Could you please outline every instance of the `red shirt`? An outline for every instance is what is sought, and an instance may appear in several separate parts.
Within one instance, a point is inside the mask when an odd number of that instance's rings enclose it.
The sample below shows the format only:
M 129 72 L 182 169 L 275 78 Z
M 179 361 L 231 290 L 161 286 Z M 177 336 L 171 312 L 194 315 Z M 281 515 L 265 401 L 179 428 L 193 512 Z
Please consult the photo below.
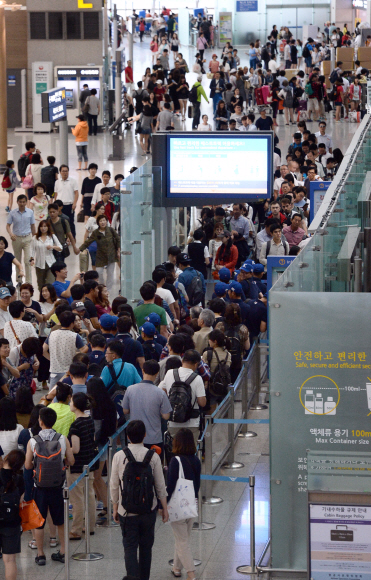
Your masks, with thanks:
M 163 96 L 166 92 L 166 90 L 164 87 L 160 87 L 156 86 L 153 91 L 156 97 L 157 97 L 157 101 L 160 102 L 163 100 Z
M 110 224 L 111 224 L 112 220 L 115 210 L 115 206 L 113 202 L 110 201 L 105 204 L 105 215 L 107 218 Z
M 133 81 L 133 71 L 132 67 L 127 66 L 125 69 L 125 82 L 128 83 L 132 83 Z

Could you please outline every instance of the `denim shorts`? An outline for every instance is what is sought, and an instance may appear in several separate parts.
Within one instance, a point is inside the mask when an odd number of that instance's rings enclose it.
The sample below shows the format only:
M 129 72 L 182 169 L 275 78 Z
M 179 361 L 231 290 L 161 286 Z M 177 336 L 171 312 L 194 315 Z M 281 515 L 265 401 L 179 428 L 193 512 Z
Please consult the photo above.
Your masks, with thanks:
M 143 128 L 142 126 L 141 130 L 141 134 L 148 135 L 152 134 L 151 133 L 151 129 Z

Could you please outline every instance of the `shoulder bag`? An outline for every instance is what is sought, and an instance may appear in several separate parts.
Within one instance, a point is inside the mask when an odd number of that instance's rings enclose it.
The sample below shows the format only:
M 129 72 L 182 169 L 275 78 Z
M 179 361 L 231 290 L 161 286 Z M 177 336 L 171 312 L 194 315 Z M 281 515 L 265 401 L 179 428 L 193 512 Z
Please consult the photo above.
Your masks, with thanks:
M 179 476 L 174 491 L 168 504 L 169 522 L 173 522 L 197 517 L 198 513 L 197 504 L 193 482 L 192 480 L 188 480 L 184 478 L 184 473 L 181 459 L 177 456 L 173 459 L 179 462 Z

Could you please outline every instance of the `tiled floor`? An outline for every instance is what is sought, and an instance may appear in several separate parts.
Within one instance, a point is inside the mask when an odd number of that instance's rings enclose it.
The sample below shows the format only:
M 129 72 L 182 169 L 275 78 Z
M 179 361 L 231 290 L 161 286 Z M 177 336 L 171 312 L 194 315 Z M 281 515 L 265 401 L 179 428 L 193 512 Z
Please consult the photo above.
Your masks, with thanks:
M 237 565 L 249 564 L 249 486 L 242 483 L 216 482 L 212 493 L 225 499 L 221 505 L 203 507 L 204 521 L 216 523 L 216 529 L 192 533 L 192 546 L 195 558 L 202 559 L 202 565 L 197 568 L 197 577 L 204 579 L 222 580 L 236 580 L 243 577 L 236 572 Z M 269 437 L 267 425 L 254 425 L 258 437 L 251 439 L 238 439 L 235 458 L 245 464 L 243 469 L 226 473 L 232 476 L 246 476 L 254 474 L 256 478 L 255 498 L 256 520 L 256 555 L 260 554 L 269 534 Z M 71 580 L 98 578 L 121 579 L 125 571 L 120 528 L 97 528 L 95 536 L 91 538 L 91 549 L 104 553 L 104 560 L 87 563 L 71 561 Z M 135 132 L 131 131 L 125 136 L 126 156 L 123 162 L 111 162 L 106 160 L 111 150 L 111 138 L 104 134 L 89 138 L 89 160 L 98 163 L 99 170 L 108 169 L 114 174 L 121 171 L 126 176 L 133 165 L 140 166 L 144 161 Z M 34 562 L 35 552 L 28 549 L 29 533 L 25 533 L 22 542 L 22 552 L 19 558 L 19 578 L 26 580 L 51 580 L 64 578 L 64 566 L 50 560 L 51 549 L 46 548 L 47 562 L 45 568 L 38 568 Z M 151 580 L 162 580 L 171 578 L 168 560 L 173 557 L 173 547 L 174 543 L 170 526 L 162 524 L 158 519 L 156 530 Z M 45 158 L 49 153 L 59 157 L 59 140 L 56 134 L 22 134 L 9 131 L 8 143 L 15 145 L 14 156 L 15 161 L 24 150 L 24 142 L 33 139 Z M 344 152 L 357 128 L 357 124 L 342 123 L 335 126 L 331 117 L 328 126 L 328 132 L 333 135 L 334 147 L 340 147 Z M 138 41 L 134 46 L 135 79 L 139 80 L 150 60 L 148 38 L 141 46 Z M 76 160 L 74 138 L 69 135 L 69 161 L 72 175 L 80 185 L 86 173 L 76 171 Z M 279 117 L 280 126 L 277 130 L 281 148 L 284 153 L 292 140 L 292 128 L 285 128 L 283 118 Z M 3 235 L 5 235 L 5 215 L 6 194 L 0 192 L 0 211 Z M 66 260 L 72 276 L 78 269 L 78 259 L 73 255 Z M 184 55 L 192 70 L 194 50 L 182 47 Z M 83 234 L 83 224 L 77 224 L 77 242 L 82 244 Z M 249 418 L 267 418 L 267 411 L 250 413 Z M 84 551 L 84 543 L 72 543 L 71 547 L 75 552 Z M 202 104 L 202 112 L 208 113 L 211 120 L 211 105 Z M 182 125 L 178 122 L 177 129 L 191 129 L 191 120 Z M 240 49 L 242 64 L 248 64 L 244 50 Z M 0 563 L 0 580 L 4 579 L 4 568 Z M 206 51 L 205 57 L 208 61 L 213 51 Z M 189 82 L 195 80 L 195 74 L 189 73 Z M 206 88 L 210 82 L 205 78 L 203 83 Z M 117 295 L 118 283 L 114 288 L 113 294 Z

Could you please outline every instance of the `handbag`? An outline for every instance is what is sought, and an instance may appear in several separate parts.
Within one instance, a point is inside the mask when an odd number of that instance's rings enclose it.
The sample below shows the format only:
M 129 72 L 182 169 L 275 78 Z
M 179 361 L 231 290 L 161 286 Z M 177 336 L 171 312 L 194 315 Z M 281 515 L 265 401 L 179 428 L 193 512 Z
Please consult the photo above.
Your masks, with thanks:
M 208 72 L 206 76 L 207 76 L 207 79 L 212 79 L 214 78 L 214 74 L 210 72 Z
M 278 103 L 278 111 L 279 111 L 283 110 L 284 106 L 283 105 L 283 100 L 279 100 Z
M 82 208 L 78 214 L 77 213 L 77 217 L 76 219 L 77 223 L 84 223 L 84 211 Z
M 198 516 L 197 502 L 195 496 L 193 481 L 185 479 L 182 463 L 179 457 L 175 457 L 179 464 L 179 475 L 175 489 L 168 504 L 169 520 L 171 522 L 187 519 L 194 518 Z
M 88 113 L 90 108 L 90 103 L 88 102 L 89 96 L 86 100 L 82 110 L 84 114 L 85 113 Z
M 23 183 L 22 181 L 21 187 L 24 189 L 30 189 L 34 187 L 33 176 L 30 174 L 25 176 Z
M 30 500 L 25 502 L 25 501 L 20 503 L 19 514 L 21 518 L 22 522 L 21 523 L 23 531 L 27 531 L 38 528 L 42 526 L 45 520 L 42 516 L 34 500 Z

